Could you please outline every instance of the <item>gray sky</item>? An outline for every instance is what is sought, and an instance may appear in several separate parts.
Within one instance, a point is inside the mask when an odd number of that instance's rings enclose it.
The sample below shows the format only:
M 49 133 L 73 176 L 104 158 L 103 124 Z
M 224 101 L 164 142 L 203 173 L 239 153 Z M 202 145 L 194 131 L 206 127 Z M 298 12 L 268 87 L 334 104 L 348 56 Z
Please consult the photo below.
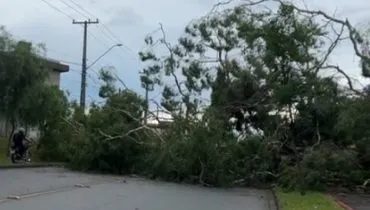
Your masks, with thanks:
M 98 79 L 96 74 L 93 70 L 97 71 L 102 66 L 111 65 L 115 66 L 119 74 L 128 87 L 139 90 L 140 88 L 138 72 L 142 67 L 136 54 L 144 47 L 144 38 L 146 34 L 158 28 L 158 22 L 163 23 L 169 40 L 174 42 L 182 33 L 185 25 L 191 20 L 207 13 L 218 0 L 158 0 L 152 1 L 136 0 L 104 0 L 73 0 L 100 19 L 102 24 L 89 26 L 88 41 L 88 61 L 92 62 L 112 45 L 120 42 L 126 46 L 114 49 L 97 63 L 89 72 L 87 96 L 89 103 L 93 98 L 97 98 Z M 41 43 L 45 43 L 48 50 L 48 57 L 71 62 L 81 63 L 82 45 L 82 26 L 73 24 L 71 19 L 65 15 L 55 10 L 41 0 L 15 0 L 9 1 L 1 0 L 0 5 L 1 11 L 0 15 L 1 23 L 17 38 L 21 38 Z M 348 17 L 354 24 L 365 23 L 370 20 L 369 10 L 370 0 L 327 0 L 323 1 L 315 0 L 307 0 L 309 8 L 321 9 L 331 14 L 335 13 L 337 17 Z M 350 75 L 360 79 L 360 70 L 353 54 L 350 44 L 345 44 L 335 52 L 335 56 L 330 59 L 335 64 L 340 64 Z M 62 76 L 62 88 L 71 92 L 73 98 L 78 98 L 81 66 L 70 64 L 71 71 Z M 84 16 L 67 6 L 64 2 L 76 9 L 81 10 L 69 0 L 45 0 L 68 15 L 78 20 L 83 20 Z M 114 36 L 113 38 L 105 28 L 109 28 Z M 368 84 L 366 80 L 361 79 L 361 83 Z M 94 19 L 90 14 L 85 15 Z

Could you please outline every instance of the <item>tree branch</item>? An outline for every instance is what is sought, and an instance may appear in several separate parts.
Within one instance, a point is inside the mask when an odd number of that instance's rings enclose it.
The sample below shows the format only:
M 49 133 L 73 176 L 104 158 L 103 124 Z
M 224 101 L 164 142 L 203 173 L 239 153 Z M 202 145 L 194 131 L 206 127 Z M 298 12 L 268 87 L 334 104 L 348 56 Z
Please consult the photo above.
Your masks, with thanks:
M 201 171 L 199 175 L 199 183 L 200 183 L 205 186 L 210 187 L 211 187 L 211 185 L 207 183 L 204 182 L 203 179 L 204 172 L 205 168 L 204 164 L 201 160 L 199 156 L 198 158 L 200 163 L 201 169 Z
M 360 96 L 364 96 L 366 95 L 362 92 L 358 90 L 354 89 L 353 84 L 350 78 L 339 66 L 331 65 L 327 65 L 321 68 L 324 69 L 334 69 L 339 73 L 341 74 L 346 78 L 348 86 L 349 86 L 349 89 L 355 93 Z
M 155 134 L 161 141 L 161 142 L 165 142 L 163 138 L 162 138 L 160 134 L 153 129 L 147 126 L 147 125 L 143 125 L 139 127 L 140 129 L 137 128 L 133 129 L 133 133 L 134 131 L 135 133 L 136 129 L 140 130 L 144 129 L 149 131 Z M 133 116 L 127 111 L 122 109 L 116 108 L 115 108 L 117 111 L 125 113 L 126 115 L 130 117 L 135 121 L 141 124 L 142 124 L 142 120 L 140 119 L 138 119 Z M 130 132 L 129 130 L 128 132 Z
M 292 4 L 285 3 L 284 1 L 280 0 L 274 0 L 272 1 L 278 2 L 283 5 L 291 6 L 292 8 L 301 13 L 303 13 L 313 15 L 318 15 L 323 17 L 331 21 L 346 27 L 347 28 L 349 33 L 349 37 L 351 41 L 356 55 L 362 59 L 369 62 L 370 60 L 368 57 L 363 55 L 360 51 L 358 47 L 358 41 L 360 40 L 357 40 L 359 34 L 355 28 L 351 25 L 348 19 L 343 20 L 330 16 L 324 12 L 320 10 L 310 10 L 298 8 L 298 7 Z
M 171 63 L 170 64 L 171 68 L 170 73 L 173 77 L 174 79 L 179 92 L 182 96 L 186 96 L 185 95 L 180 85 L 179 79 L 178 78 L 175 73 L 175 67 L 174 63 L 175 61 L 174 54 L 173 50 L 171 46 L 167 41 L 166 38 L 166 34 L 161 23 L 159 23 L 161 32 L 162 32 L 162 42 L 166 47 L 168 50 L 170 54 Z
M 316 68 L 315 73 L 317 74 L 321 68 L 328 59 L 331 54 L 336 47 L 337 45 L 341 40 L 342 35 L 344 30 L 344 26 L 342 25 L 340 32 L 337 34 L 337 38 L 332 42 L 327 51 L 324 57 L 320 62 Z
M 143 129 L 143 126 L 133 129 L 122 135 L 112 136 L 104 132 L 100 129 L 97 131 L 103 136 L 107 138 L 104 140 L 110 140 L 121 139 L 127 137 L 128 137 L 134 141 L 134 142 L 138 144 L 142 145 L 145 143 L 137 141 L 136 139 L 128 135 L 130 135 L 130 134 L 138 131 Z

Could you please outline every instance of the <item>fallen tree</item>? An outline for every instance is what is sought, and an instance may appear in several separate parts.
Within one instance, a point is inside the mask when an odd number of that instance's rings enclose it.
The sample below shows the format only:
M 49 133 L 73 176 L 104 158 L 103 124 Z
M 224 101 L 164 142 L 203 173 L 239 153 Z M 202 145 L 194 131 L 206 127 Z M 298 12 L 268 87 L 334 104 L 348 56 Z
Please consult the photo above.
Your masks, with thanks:
M 321 11 L 301 9 L 294 5 L 276 0 L 249 1 L 220 12 L 213 12 L 186 26 L 184 36 L 180 37 L 177 43 L 170 43 L 166 38 L 165 29 L 161 24 L 156 34 L 152 34 L 145 39 L 149 50 L 140 53 L 140 58 L 149 66 L 141 72 L 141 81 L 144 88 L 152 90 L 149 86 L 162 91 L 161 107 L 173 116 L 173 122 L 166 129 L 159 132 L 146 125 L 142 113 L 148 111 L 148 96 L 144 99 L 131 90 L 118 90 L 114 77 L 105 75 L 105 82 L 100 95 L 108 99 L 104 105 L 94 107 L 88 116 L 72 115 L 61 124 L 69 140 L 65 153 L 68 160 L 76 166 L 89 170 L 96 169 L 122 173 L 140 173 L 150 177 L 178 181 L 187 181 L 210 185 L 250 185 L 276 183 L 288 188 L 311 189 L 321 189 L 328 186 L 339 186 L 354 187 L 362 184 L 369 176 L 370 151 L 367 124 L 370 119 L 367 92 L 355 88 L 353 81 L 340 66 L 331 61 L 333 51 L 344 42 L 352 43 L 355 54 L 366 64 L 369 58 L 360 49 L 366 42 L 349 22 L 332 17 Z M 163 46 L 168 55 L 157 55 L 153 50 L 155 46 Z M 276 2 L 277 10 L 268 8 L 266 2 Z M 344 86 L 334 77 L 340 75 L 347 81 Z M 365 64 L 363 75 L 368 76 Z M 327 73 L 334 69 L 335 75 Z M 266 8 L 259 11 L 255 7 Z M 230 118 L 234 118 L 234 123 L 230 123 Z

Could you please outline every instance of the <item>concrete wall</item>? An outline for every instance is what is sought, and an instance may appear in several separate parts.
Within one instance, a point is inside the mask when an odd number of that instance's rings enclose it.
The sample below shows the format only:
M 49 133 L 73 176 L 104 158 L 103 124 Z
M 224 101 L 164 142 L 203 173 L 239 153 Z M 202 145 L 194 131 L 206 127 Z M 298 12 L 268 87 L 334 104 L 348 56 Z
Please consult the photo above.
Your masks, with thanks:
M 60 85 L 60 72 L 58 72 L 53 70 L 51 71 L 50 72 L 47 79 L 46 80 L 46 84 L 53 85 L 55 85 L 59 87 Z
M 0 136 L 8 136 L 9 130 L 8 125 L 10 124 L 6 123 L 6 119 L 2 116 L 0 116 Z

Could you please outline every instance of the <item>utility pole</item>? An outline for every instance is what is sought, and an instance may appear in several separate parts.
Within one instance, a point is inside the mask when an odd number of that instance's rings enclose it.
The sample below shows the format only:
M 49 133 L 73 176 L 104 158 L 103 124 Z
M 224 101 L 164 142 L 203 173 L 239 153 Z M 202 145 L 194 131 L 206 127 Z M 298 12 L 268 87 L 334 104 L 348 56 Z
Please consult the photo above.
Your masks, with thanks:
M 145 120 L 144 123 L 146 126 L 148 121 L 148 117 L 149 101 L 149 90 L 148 85 L 146 85 L 145 92 L 145 104 L 146 102 L 145 106 L 144 119 Z
M 100 20 L 96 19 L 95 21 L 91 21 L 89 18 L 89 20 L 81 21 L 77 21 L 73 20 L 73 24 L 83 24 L 84 26 L 83 46 L 82 63 L 81 83 L 80 102 L 80 106 L 82 109 L 84 114 L 85 110 L 86 92 L 86 81 L 87 67 L 86 60 L 87 42 L 87 28 L 88 24 L 98 24 Z

